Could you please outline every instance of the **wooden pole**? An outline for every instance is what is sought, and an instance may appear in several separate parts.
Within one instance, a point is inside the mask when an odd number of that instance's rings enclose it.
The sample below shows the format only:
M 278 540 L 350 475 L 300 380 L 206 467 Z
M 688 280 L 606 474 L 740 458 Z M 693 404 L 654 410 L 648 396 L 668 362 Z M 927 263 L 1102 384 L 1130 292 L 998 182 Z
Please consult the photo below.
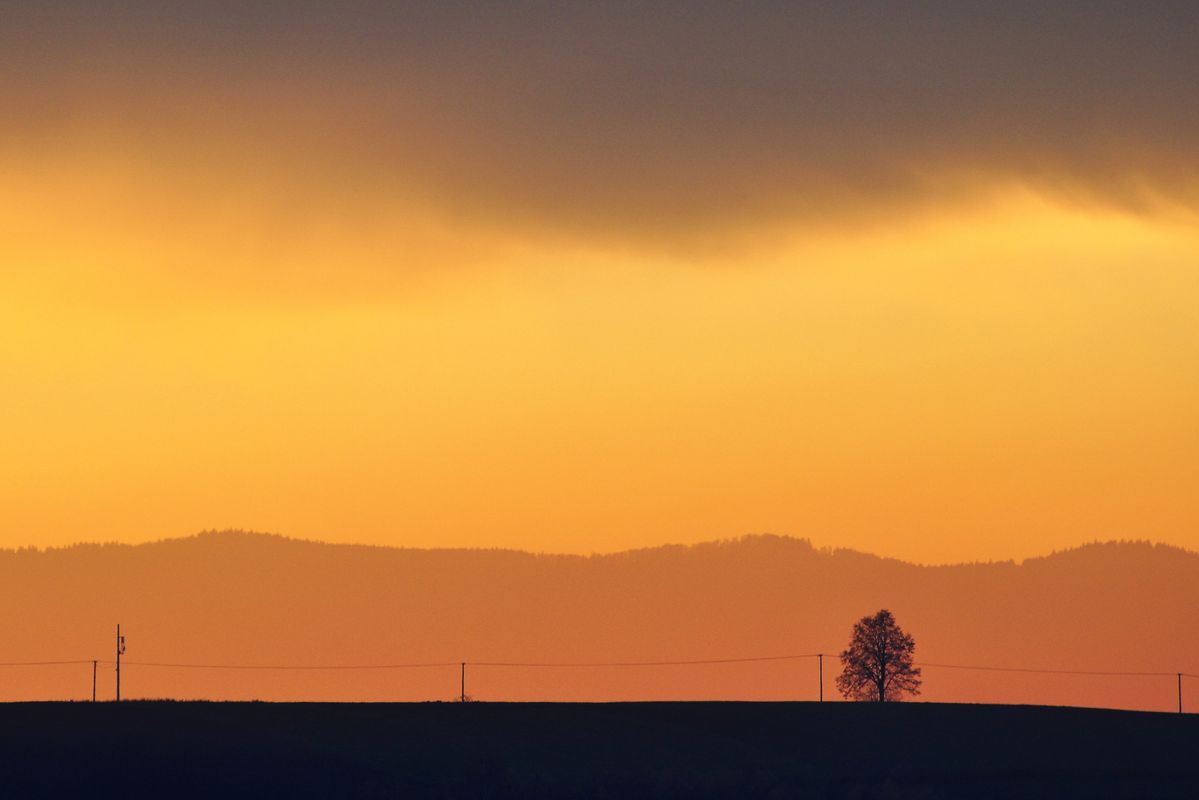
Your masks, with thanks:
M 92 702 L 94 703 L 96 700 L 96 692 L 97 670 L 97 660 L 93 660 L 92 691 Z
M 116 678 L 116 689 L 115 696 L 116 702 L 120 702 L 120 669 L 121 645 L 120 626 L 118 623 L 117 630 L 115 666 Z
M 1181 682 L 1182 673 L 1177 673 L 1177 687 L 1178 709 L 1178 713 L 1183 714 L 1182 693 L 1182 680 Z
M 819 676 L 819 702 L 823 702 L 823 654 L 818 654 Z
M 461 669 L 460 698 L 460 702 L 465 703 L 466 699 L 465 690 L 465 661 L 460 664 Z

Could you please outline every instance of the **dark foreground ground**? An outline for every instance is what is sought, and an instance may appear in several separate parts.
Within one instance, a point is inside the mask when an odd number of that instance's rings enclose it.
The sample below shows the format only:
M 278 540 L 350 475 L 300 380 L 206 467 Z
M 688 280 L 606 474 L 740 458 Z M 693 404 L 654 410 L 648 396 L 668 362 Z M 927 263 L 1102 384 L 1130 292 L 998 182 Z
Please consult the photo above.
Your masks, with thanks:
M 53 703 L 0 705 L 0 796 L 5 797 L 563 797 L 797 797 L 926 798 L 1199 797 L 1199 716 L 1053 708 L 908 704 L 891 706 L 794 703 L 454 704 L 286 704 L 132 702 L 120 704 Z

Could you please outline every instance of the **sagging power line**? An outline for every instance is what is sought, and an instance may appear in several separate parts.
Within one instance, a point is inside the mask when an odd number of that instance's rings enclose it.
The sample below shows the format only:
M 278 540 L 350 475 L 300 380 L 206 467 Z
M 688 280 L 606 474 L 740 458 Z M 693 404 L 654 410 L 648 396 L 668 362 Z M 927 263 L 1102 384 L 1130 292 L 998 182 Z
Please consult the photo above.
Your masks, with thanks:
M 431 661 L 364 664 L 261 664 L 131 661 L 122 658 L 126 650 L 125 639 L 118 627 L 115 659 L 87 659 L 0 662 L 0 667 L 52 667 L 82 665 L 92 665 L 92 701 L 96 700 L 96 670 L 98 665 L 115 666 L 117 679 L 116 700 L 120 700 L 120 667 L 198 670 L 266 671 L 374 671 L 447 668 L 458 667 L 460 674 L 458 701 L 467 701 L 466 683 L 466 667 L 512 669 L 586 669 L 653 668 L 743 664 L 813 659 L 817 661 L 817 698 L 822 703 L 824 692 L 823 665 L 824 653 L 811 653 L 720 658 L 631 661 Z M 1142 671 L 1086 670 L 929 662 L 915 662 L 923 668 L 987 672 L 1103 677 L 1175 678 L 1178 712 L 1183 713 L 1183 678 L 1199 679 L 1199 674 L 1177 671 Z

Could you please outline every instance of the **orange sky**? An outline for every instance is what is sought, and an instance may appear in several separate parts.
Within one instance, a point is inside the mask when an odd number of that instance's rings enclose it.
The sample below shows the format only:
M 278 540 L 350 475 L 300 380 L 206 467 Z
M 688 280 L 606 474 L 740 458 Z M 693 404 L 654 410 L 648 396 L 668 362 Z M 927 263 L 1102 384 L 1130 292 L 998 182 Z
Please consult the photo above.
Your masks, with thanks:
M 790 88 L 762 80 L 757 105 L 743 107 L 744 87 L 669 75 L 636 57 L 616 70 L 601 38 L 575 56 L 556 46 L 490 72 L 492 50 L 466 37 L 467 63 L 367 55 L 338 72 L 296 71 L 312 41 L 246 31 L 249 42 L 220 31 L 184 38 L 172 20 L 164 43 L 128 54 L 113 31 L 90 31 L 74 53 L 88 67 L 52 65 L 29 45 L 24 76 L 2 81 L 22 112 L 0 140 L 0 546 L 156 538 L 232 526 L 330 540 L 421 546 L 498 546 L 585 553 L 771 531 L 928 562 L 1028 556 L 1094 539 L 1145 538 L 1199 549 L 1198 192 L 1186 110 L 1106 109 L 1102 95 L 1057 114 L 1047 96 L 1028 116 L 998 90 L 982 107 L 999 115 L 999 134 L 947 100 L 947 124 L 932 133 L 876 96 L 805 119 L 775 114 L 782 132 L 807 138 L 802 152 L 771 135 L 760 107 L 784 109 Z M 661 79 L 662 94 L 630 87 L 619 103 L 599 88 L 635 66 Z M 590 94 L 585 113 L 565 102 L 580 85 Z M 894 124 L 895 136 L 870 138 L 871 120 Z M 840 78 L 872 86 L 884 69 Z M 699 100 L 727 100 L 723 117 Z M 1112 92 L 1119 102 L 1142 103 L 1134 92 Z

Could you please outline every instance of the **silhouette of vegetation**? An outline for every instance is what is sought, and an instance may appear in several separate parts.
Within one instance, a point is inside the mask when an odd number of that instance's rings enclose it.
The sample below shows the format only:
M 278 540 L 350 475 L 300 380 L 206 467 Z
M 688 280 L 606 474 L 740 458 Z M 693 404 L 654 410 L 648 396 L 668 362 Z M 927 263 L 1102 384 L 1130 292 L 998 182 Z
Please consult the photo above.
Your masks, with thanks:
M 877 702 L 897 702 L 907 695 L 919 695 L 921 683 L 921 670 L 913 665 L 915 644 L 913 638 L 899 627 L 890 611 L 883 609 L 872 616 L 867 616 L 855 623 L 849 647 L 839 655 L 844 669 L 836 682 L 839 690 L 844 697 L 851 700 Z

